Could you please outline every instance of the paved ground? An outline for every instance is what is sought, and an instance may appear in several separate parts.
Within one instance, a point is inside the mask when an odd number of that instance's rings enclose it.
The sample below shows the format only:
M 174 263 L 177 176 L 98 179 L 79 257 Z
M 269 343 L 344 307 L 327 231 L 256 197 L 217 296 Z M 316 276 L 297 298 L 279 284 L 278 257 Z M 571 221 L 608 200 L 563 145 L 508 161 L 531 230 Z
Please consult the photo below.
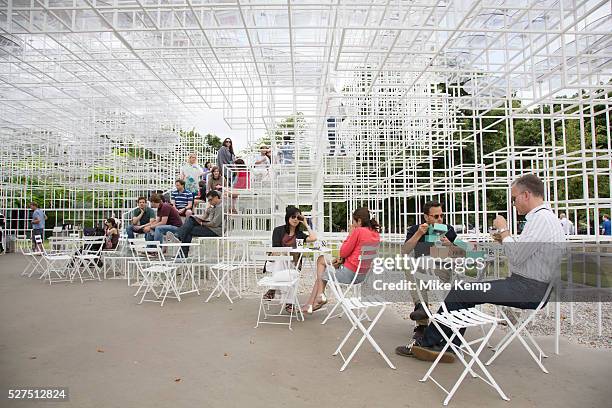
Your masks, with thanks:
M 392 312 L 386 313 L 373 334 L 398 368 L 392 371 L 366 344 L 346 372 L 339 373 L 340 359 L 330 355 L 347 328 L 345 319 L 338 319 L 325 326 L 320 325 L 321 316 L 316 314 L 296 326 L 292 333 L 284 327 L 266 326 L 254 329 L 257 307 L 256 299 L 244 299 L 233 305 L 219 299 L 204 305 L 202 297 L 192 296 L 179 303 L 171 301 L 162 308 L 155 304 L 137 305 L 131 288 L 117 280 L 79 284 L 58 284 L 51 287 L 36 279 L 19 277 L 25 261 L 18 255 L 0 256 L 0 388 L 3 392 L 0 407 L 247 407 L 338 407 L 440 407 L 444 395 L 433 383 L 419 383 L 419 379 L 429 367 L 428 363 L 393 355 L 393 347 L 407 341 L 411 328 Z M 468 379 L 451 402 L 452 407 L 607 407 L 612 399 L 612 351 L 593 350 L 562 342 L 560 357 L 553 354 L 545 362 L 551 374 L 542 374 L 519 344 L 514 344 L 496 361 L 491 371 L 511 399 L 509 403 L 502 401 L 494 391 L 478 380 Z M 5 399 L 7 388 L 25 386 L 69 386 L 71 401 L 62 403 L 19 403 Z M 460 364 L 443 365 L 437 370 L 440 381 L 447 385 L 458 376 Z M 553 338 L 540 338 L 545 350 L 552 350 Z

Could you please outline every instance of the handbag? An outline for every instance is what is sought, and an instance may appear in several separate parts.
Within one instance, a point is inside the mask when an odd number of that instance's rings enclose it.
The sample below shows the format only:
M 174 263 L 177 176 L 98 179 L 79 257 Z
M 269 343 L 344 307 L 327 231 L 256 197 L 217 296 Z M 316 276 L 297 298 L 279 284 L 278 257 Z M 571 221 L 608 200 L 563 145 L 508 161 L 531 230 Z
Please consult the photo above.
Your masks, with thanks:
M 292 281 L 298 277 L 298 272 L 293 266 L 290 261 L 269 261 L 266 266 L 266 270 L 272 272 L 272 280 L 278 282 L 288 282 Z

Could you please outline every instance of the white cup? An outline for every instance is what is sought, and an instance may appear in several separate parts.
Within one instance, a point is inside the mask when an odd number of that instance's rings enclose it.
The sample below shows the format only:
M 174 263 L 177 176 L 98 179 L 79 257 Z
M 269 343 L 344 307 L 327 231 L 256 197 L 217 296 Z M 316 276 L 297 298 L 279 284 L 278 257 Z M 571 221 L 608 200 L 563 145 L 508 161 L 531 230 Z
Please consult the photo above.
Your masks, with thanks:
M 296 239 L 296 247 L 300 248 L 304 246 L 304 240 L 302 239 Z

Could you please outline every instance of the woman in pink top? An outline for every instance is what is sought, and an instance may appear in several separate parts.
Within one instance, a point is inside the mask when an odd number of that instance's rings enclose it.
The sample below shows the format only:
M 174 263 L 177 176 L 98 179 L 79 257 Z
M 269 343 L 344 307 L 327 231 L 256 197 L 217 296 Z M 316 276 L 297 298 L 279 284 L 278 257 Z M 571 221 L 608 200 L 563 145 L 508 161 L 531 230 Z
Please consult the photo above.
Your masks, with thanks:
M 363 261 L 359 266 L 359 258 L 362 246 L 367 245 L 377 245 L 380 241 L 380 227 L 377 221 L 370 218 L 370 212 L 365 206 L 354 211 L 352 217 L 353 221 L 349 228 L 349 232 L 348 236 L 340 248 L 340 257 L 333 260 L 332 265 L 335 269 L 335 276 L 340 283 L 347 284 L 353 283 L 358 284 L 364 281 L 372 261 Z M 327 302 L 324 292 L 328 277 L 326 272 L 327 264 L 323 256 L 320 256 L 317 261 L 317 276 L 310 296 L 302 311 L 309 314 L 319 309 Z
M 236 178 L 234 183 L 232 186 L 233 191 L 231 194 L 231 206 L 230 213 L 237 213 L 236 202 L 240 194 L 234 190 L 240 189 L 250 189 L 250 172 L 246 168 L 245 162 L 241 159 L 237 159 L 234 163 L 234 168 L 236 172 Z

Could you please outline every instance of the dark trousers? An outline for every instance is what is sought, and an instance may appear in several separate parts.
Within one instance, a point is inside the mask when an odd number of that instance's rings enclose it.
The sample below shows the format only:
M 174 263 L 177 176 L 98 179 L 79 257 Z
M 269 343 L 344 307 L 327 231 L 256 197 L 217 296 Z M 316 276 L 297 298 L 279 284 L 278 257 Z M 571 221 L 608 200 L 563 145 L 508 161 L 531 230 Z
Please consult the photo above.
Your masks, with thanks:
M 454 289 L 450 291 L 445 299 L 445 304 L 448 311 L 470 308 L 476 305 L 487 303 L 491 304 L 514 307 L 521 309 L 536 309 L 546 292 L 548 284 L 514 274 L 509 277 L 504 279 L 489 281 L 491 288 L 486 292 L 474 290 Z M 421 345 L 429 347 L 444 344 L 444 338 L 438 330 L 433 324 L 429 324 L 424 333 L 424 337 L 420 342 Z M 449 338 L 452 334 L 451 329 L 445 326 L 440 325 Z M 461 343 L 456 337 L 453 341 L 457 344 Z M 442 312 L 442 308 L 439 308 L 438 313 Z M 465 330 L 460 331 L 463 334 Z
M 209 228 L 201 225 L 194 220 L 193 217 L 188 217 L 180 228 L 176 231 L 175 235 L 180 239 L 182 243 L 191 243 L 194 236 L 199 237 L 218 237 L 218 235 Z M 182 248 L 184 256 L 187 257 L 189 252 L 189 245 Z
M 41 236 L 41 237 L 44 242 L 44 230 L 42 229 L 32 229 L 31 237 L 32 243 L 32 249 L 35 250 L 37 249 L 36 246 L 35 236 L 37 235 Z

